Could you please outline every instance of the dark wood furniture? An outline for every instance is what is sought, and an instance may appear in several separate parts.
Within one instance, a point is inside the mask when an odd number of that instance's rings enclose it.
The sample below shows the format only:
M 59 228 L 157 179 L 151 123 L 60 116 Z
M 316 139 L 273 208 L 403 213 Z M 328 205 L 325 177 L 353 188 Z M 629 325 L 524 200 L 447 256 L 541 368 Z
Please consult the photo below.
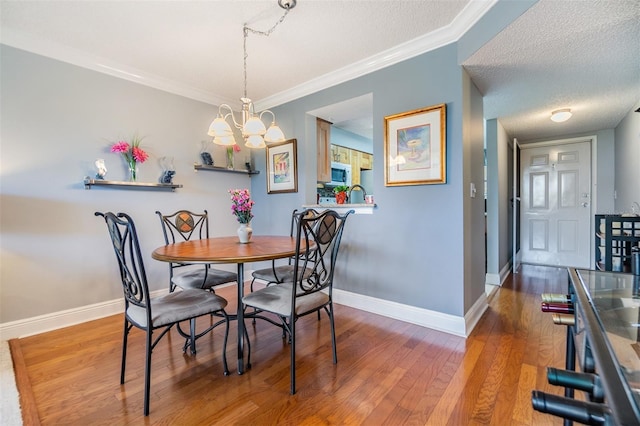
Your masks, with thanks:
M 241 300 L 244 295 L 244 263 L 265 261 L 293 256 L 296 251 L 296 238 L 288 236 L 254 236 L 248 244 L 240 244 L 237 236 L 229 237 L 221 237 L 187 241 L 163 246 L 156 249 L 152 252 L 152 259 L 166 262 L 211 263 L 237 263 L 237 296 L 238 304 L 236 318 L 238 322 L 238 374 L 244 374 L 244 320 Z

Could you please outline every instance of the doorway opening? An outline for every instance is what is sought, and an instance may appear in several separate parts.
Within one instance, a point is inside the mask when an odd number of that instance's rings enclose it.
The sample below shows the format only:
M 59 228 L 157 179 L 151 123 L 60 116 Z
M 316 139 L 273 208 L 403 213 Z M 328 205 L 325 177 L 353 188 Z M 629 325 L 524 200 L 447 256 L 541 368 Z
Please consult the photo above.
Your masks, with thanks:
M 331 171 L 349 167 L 349 187 L 361 186 L 354 191 L 353 195 L 359 195 L 364 203 L 364 194 L 373 195 L 374 190 L 373 165 L 374 156 L 373 141 L 373 93 L 360 96 L 306 112 L 310 115 L 316 117 L 318 125 L 317 133 L 318 137 L 317 150 L 318 155 L 316 196 L 319 203 L 335 204 L 335 196 L 333 189 L 337 182 L 331 178 Z
M 516 218 L 520 223 L 520 245 L 517 258 L 519 262 L 542 265 L 570 267 L 590 268 L 591 263 L 592 196 L 592 174 L 591 139 L 580 138 L 572 140 L 556 141 L 521 146 L 519 175 L 520 185 L 520 213 Z

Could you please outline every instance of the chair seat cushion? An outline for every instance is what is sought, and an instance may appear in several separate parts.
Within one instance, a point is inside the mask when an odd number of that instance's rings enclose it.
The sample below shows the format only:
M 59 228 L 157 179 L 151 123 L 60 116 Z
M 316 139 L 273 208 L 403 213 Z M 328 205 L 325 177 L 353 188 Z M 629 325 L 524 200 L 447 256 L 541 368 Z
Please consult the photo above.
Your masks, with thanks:
M 206 281 L 205 278 L 205 272 L 204 268 L 200 268 L 173 275 L 171 282 L 177 286 L 184 289 L 207 289 L 222 284 L 237 281 L 237 274 L 235 273 L 213 268 L 209 268 L 207 271 Z
M 257 270 L 252 273 L 253 278 L 263 280 L 271 283 L 292 282 L 294 273 L 294 265 L 282 265 L 275 267 L 275 276 L 274 273 L 274 268 L 266 268 Z M 304 278 L 308 278 L 313 269 L 307 268 Z M 303 269 L 302 267 L 299 267 L 299 271 Z
M 289 282 L 274 286 L 269 286 L 255 291 L 243 297 L 243 303 L 248 306 L 262 310 L 272 312 L 278 315 L 288 317 L 291 315 L 291 295 L 293 284 Z M 319 291 L 296 298 L 296 314 L 299 315 L 316 310 L 325 305 L 330 301 L 329 296 L 325 292 Z
M 156 328 L 176 322 L 189 319 L 222 310 L 227 306 L 227 300 L 213 293 L 204 290 L 186 289 L 151 299 L 152 328 Z M 145 309 L 135 305 L 129 305 L 126 313 L 130 321 L 143 328 L 147 328 L 147 321 Z

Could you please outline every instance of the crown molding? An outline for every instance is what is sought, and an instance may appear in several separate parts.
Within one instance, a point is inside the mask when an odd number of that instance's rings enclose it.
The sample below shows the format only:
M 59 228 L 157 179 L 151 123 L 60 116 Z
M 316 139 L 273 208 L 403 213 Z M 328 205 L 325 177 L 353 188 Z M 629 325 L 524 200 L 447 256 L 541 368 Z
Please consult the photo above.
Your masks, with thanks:
M 227 99 L 200 90 L 184 84 L 117 63 L 113 61 L 50 41 L 30 36 L 15 30 L 3 29 L 1 43 L 5 45 L 84 68 L 136 83 L 213 105 L 219 105 L 224 103 L 239 109 L 241 104 L 236 100 Z
M 255 102 L 256 109 L 261 110 L 271 108 L 317 92 L 324 89 L 349 81 L 417 56 L 421 54 L 444 46 L 456 41 L 455 33 L 453 35 L 449 26 L 438 30 L 397 46 L 365 59 L 341 68 L 274 95 Z
M 409 59 L 458 41 L 475 23 L 496 4 L 499 0 L 471 0 L 449 25 L 379 53 L 363 60 L 349 65 L 274 95 L 254 102 L 256 109 L 261 110 L 271 108 L 292 101 L 319 91 L 373 72 Z
M 449 25 L 362 60 L 269 97 L 253 102 L 256 109 L 261 110 L 277 106 L 398 63 L 455 42 L 471 28 L 499 0 L 471 0 Z M 213 105 L 227 104 L 239 111 L 242 105 L 236 99 L 227 99 L 214 94 L 205 92 L 184 84 L 148 73 L 50 41 L 32 37 L 10 29 L 3 29 L 0 43 L 119 78 Z

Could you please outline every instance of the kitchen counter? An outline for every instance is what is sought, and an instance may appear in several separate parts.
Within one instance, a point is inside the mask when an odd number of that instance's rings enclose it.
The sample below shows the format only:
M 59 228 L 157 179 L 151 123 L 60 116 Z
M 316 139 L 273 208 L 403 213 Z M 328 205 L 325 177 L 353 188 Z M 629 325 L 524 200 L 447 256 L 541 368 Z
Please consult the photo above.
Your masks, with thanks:
M 355 212 L 355 214 L 373 214 L 373 210 L 378 206 L 375 204 L 363 204 L 365 203 L 352 204 L 322 203 L 320 204 L 308 204 L 301 206 L 304 208 L 312 208 L 320 211 L 328 209 L 334 210 L 341 214 L 345 213 L 349 210 L 353 209 Z

